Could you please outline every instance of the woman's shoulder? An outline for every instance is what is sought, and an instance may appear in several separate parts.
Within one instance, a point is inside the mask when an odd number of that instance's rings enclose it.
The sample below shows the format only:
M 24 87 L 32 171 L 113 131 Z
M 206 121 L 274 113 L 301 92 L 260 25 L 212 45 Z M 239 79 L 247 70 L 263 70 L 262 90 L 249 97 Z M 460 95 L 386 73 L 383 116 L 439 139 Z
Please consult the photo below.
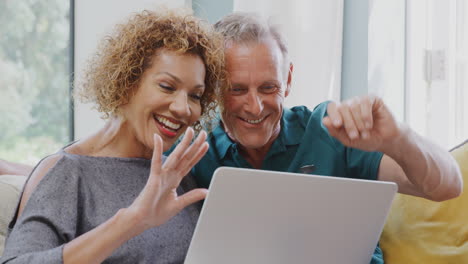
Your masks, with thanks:
M 19 207 L 19 214 L 21 214 L 25 206 L 31 195 L 37 186 L 47 173 L 62 159 L 64 155 L 63 150 L 46 157 L 39 162 L 33 170 L 29 176 L 22 193 L 21 201 Z

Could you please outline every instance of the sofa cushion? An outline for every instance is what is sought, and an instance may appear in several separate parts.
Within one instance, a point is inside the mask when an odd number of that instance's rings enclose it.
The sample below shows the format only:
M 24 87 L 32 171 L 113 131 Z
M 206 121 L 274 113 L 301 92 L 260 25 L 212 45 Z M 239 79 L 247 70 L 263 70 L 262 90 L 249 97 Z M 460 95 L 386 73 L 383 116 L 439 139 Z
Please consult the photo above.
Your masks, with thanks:
M 26 176 L 10 175 L 0 175 L 0 256 L 3 254 L 4 243 L 8 225 L 13 215 L 17 205 L 23 185 L 27 177 Z
M 433 264 L 438 263 L 442 264 L 453 263 L 468 263 L 468 193 L 466 190 L 462 195 L 454 199 L 443 202 L 434 202 L 424 199 L 407 195 L 397 194 L 393 204 L 381 237 L 380 244 L 384 253 L 385 263 L 393 264 L 406 263 L 404 264 L 418 263 Z M 461 168 L 465 187 L 468 183 L 468 145 L 466 142 L 451 152 Z

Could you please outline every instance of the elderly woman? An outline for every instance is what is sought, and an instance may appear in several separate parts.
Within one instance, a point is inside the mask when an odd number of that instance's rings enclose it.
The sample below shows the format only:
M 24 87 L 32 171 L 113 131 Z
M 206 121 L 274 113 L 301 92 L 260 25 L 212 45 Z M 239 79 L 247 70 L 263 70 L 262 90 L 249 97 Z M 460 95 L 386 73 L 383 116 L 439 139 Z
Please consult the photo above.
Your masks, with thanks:
M 84 98 L 97 104 L 97 109 L 109 119 L 104 127 L 89 137 L 67 146 L 57 153 L 42 160 L 33 171 L 25 188 L 15 217 L 10 224 L 11 231 L 6 243 L 5 251 L 0 263 L 183 263 L 199 213 L 200 205 L 196 203 L 205 197 L 207 189 L 196 189 L 193 179 L 186 175 L 194 164 L 199 161 L 208 149 L 205 132 L 201 132 L 197 139 L 192 142 L 194 131 L 200 129 L 199 117 L 211 114 L 214 107 L 215 85 L 224 79 L 223 60 L 221 40 L 211 27 L 186 12 L 165 10 L 156 13 L 147 11 L 134 15 L 126 24 L 118 26 L 113 36 L 107 38 L 90 64 L 81 92 Z M 185 135 L 168 159 L 162 156 L 162 152 L 169 149 L 184 131 Z

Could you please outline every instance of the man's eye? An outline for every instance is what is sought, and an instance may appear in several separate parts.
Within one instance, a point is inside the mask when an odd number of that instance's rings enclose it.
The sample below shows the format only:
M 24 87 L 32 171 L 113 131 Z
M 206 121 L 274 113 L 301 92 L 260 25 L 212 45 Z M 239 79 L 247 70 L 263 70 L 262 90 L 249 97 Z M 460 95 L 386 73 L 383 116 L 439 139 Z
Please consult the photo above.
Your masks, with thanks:
M 248 89 L 236 87 L 234 87 L 230 89 L 230 93 L 236 95 L 238 95 L 243 93 Z
M 273 93 L 277 91 L 278 89 L 279 88 L 275 85 L 263 85 L 265 86 L 261 86 L 260 90 L 262 91 L 260 92 L 267 93 Z

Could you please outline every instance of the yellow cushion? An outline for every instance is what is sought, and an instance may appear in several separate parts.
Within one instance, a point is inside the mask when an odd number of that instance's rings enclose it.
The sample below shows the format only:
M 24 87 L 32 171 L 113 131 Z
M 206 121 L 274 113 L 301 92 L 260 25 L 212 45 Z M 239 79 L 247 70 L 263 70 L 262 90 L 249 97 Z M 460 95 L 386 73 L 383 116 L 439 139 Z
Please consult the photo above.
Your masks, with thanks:
M 437 263 L 444 264 L 453 264 L 468 263 L 468 191 L 465 191 L 460 197 L 444 202 L 434 202 L 419 198 L 406 195 L 397 194 L 382 234 L 380 244 L 384 254 L 385 263 L 392 264 L 409 264 L 416 263 L 433 264 Z M 468 144 L 465 144 L 452 152 L 462 171 L 465 187 L 468 183 Z

